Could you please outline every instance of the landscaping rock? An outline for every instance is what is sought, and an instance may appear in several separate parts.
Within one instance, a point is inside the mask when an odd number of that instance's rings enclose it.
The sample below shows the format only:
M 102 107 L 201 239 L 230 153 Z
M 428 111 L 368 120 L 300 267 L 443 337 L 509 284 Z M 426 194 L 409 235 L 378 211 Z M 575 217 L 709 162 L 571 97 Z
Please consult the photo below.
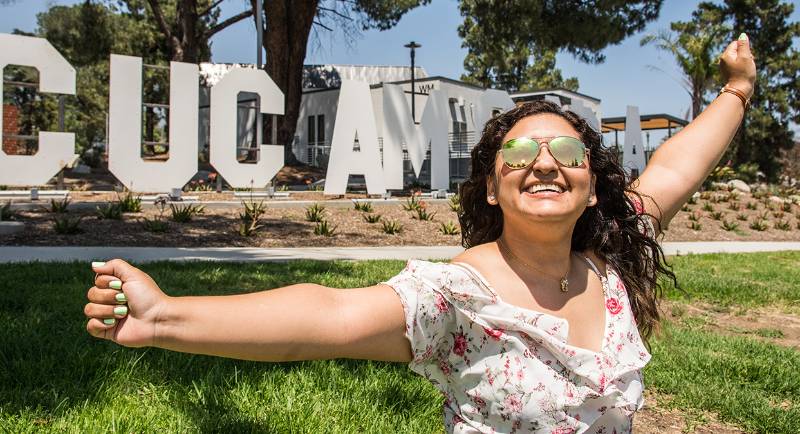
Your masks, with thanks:
M 24 229 L 24 222 L 18 222 L 0 221 L 0 235 L 11 235 L 20 232 Z
M 727 184 L 729 188 L 737 190 L 741 192 L 748 193 L 752 192 L 751 191 L 750 186 L 746 183 L 743 181 L 737 179 L 731 180 L 727 183 Z
M 772 202 L 780 204 L 782 204 L 786 201 L 784 199 L 777 196 L 770 196 L 769 199 Z
M 721 182 L 713 182 L 712 181 L 711 186 L 713 190 L 719 190 L 726 191 L 729 189 L 729 185 L 727 183 Z

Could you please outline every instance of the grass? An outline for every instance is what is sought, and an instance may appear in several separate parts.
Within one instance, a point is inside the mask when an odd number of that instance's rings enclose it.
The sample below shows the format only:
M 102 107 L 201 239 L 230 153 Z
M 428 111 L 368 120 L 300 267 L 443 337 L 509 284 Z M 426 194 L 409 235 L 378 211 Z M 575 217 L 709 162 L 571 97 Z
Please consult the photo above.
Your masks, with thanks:
M 82 310 L 93 275 L 85 263 L 39 264 L 0 265 L 0 324 L 4 324 L 0 339 L 0 432 L 181 432 L 192 431 L 265 432 L 316 432 L 323 425 L 326 432 L 443 432 L 440 393 L 425 379 L 414 374 L 402 363 L 349 360 L 335 360 L 277 363 L 259 363 L 177 353 L 156 349 L 129 349 L 89 337 Z M 645 385 L 671 397 L 667 405 L 689 414 L 709 410 L 721 420 L 754 432 L 800 432 L 800 352 L 760 340 L 782 336 L 779 329 L 764 329 L 747 336 L 723 336 L 704 330 L 685 317 L 675 323 L 664 323 L 664 332 L 650 342 L 653 358 L 645 370 Z M 339 288 L 363 287 L 388 279 L 404 267 L 404 261 L 327 262 L 295 261 L 286 263 L 236 264 L 190 263 L 153 263 L 143 267 L 170 295 L 218 295 L 256 291 L 306 281 Z M 713 303 L 723 310 L 731 306 L 797 306 L 800 295 L 800 252 L 683 256 L 671 258 L 682 285 L 693 299 Z M 674 290 L 665 291 L 668 298 L 686 300 L 685 296 Z M 677 303 L 673 309 L 686 311 Z

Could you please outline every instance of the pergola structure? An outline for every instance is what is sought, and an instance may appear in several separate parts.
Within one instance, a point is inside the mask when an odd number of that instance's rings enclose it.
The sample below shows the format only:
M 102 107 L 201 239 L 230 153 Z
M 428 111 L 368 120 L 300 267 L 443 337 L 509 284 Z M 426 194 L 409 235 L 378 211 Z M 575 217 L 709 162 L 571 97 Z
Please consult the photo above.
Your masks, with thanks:
M 666 114 L 649 114 L 640 116 L 641 130 L 643 131 L 668 129 L 668 137 L 672 137 L 673 128 L 684 127 L 690 122 L 674 116 Z M 615 144 L 618 148 L 618 135 L 619 131 L 624 131 L 626 126 L 626 116 L 602 118 L 602 133 L 608 133 L 613 131 L 615 135 Z

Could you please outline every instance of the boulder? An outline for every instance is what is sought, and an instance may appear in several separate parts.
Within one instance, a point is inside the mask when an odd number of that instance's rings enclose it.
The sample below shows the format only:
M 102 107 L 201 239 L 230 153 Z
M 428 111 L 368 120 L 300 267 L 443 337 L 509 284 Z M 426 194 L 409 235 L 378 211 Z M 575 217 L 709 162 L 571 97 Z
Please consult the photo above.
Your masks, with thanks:
M 770 195 L 769 200 L 774 203 L 782 204 L 786 201 L 784 199 L 777 196 L 771 196 Z
M 20 232 L 24 229 L 24 223 L 20 222 L 0 221 L 0 235 L 9 235 Z
M 751 193 L 751 189 L 749 185 L 743 181 L 738 179 L 734 179 L 729 181 L 728 182 L 727 184 L 730 189 L 735 190 L 746 193 Z

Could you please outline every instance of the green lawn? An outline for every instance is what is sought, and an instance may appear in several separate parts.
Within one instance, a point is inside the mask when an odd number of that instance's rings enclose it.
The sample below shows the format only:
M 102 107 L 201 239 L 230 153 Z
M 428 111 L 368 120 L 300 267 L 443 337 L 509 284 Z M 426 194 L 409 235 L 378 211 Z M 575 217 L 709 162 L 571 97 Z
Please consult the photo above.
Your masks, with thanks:
M 268 364 L 173 353 L 156 349 L 126 349 L 85 334 L 82 310 L 93 276 L 86 263 L 0 265 L 0 432 L 86 431 L 141 432 L 171 431 L 286 432 L 443 432 L 440 395 L 427 381 L 408 371 L 404 364 L 345 360 Z M 664 333 L 652 342 L 653 358 L 645 373 L 646 386 L 674 397 L 671 404 L 682 410 L 709 410 L 724 420 L 754 432 L 800 432 L 800 352 L 761 342 L 754 337 L 724 337 L 678 323 L 665 325 Z M 157 263 L 143 266 L 170 295 L 239 293 L 307 281 L 335 287 L 361 287 L 389 278 L 403 267 L 403 261 L 335 262 L 302 262 L 276 264 Z M 692 298 L 719 305 L 749 307 L 776 304 L 793 310 L 800 299 L 800 252 L 738 255 L 708 255 L 672 258 L 680 281 Z M 669 298 L 681 299 L 685 296 L 668 290 Z

